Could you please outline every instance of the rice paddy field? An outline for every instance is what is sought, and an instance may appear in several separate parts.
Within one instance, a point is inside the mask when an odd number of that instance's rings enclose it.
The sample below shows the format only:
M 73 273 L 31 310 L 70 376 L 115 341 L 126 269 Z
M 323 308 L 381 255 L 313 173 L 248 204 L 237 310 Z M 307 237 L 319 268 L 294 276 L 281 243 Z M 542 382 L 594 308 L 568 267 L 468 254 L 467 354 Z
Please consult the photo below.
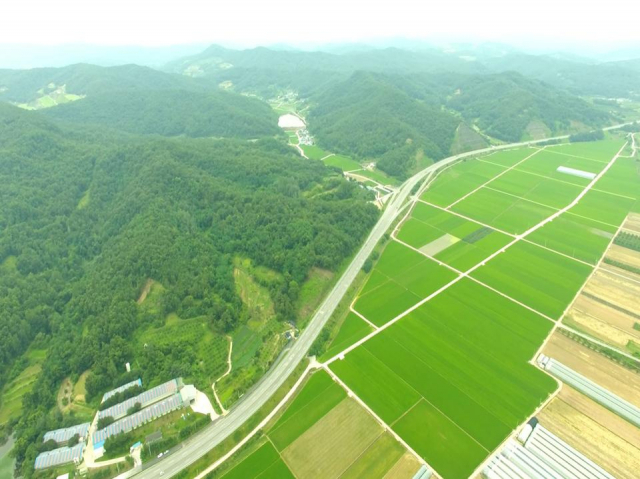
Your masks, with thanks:
M 557 387 L 555 381 L 527 363 L 552 326 L 551 322 L 468 279 L 463 279 L 345 356 L 345 360 L 332 361 L 330 368 L 444 477 L 468 477 L 479 463 Z M 439 448 L 430 447 L 438 442 Z
M 385 249 L 365 286 L 355 303 L 354 308 L 376 325 L 381 326 L 434 292 L 455 278 L 455 273 L 447 269 L 423 255 L 411 249 L 396 242 L 392 242 Z
M 354 400 L 323 370 L 314 372 L 280 417 L 267 427 L 265 435 L 253 451 L 243 457 L 236 458 L 237 463 L 223 475 L 225 479 L 254 478 L 347 479 L 364 477 L 381 479 L 396 466 L 403 466 L 406 461 L 407 450 L 364 409 Z M 410 479 L 420 467 L 415 459 L 412 466 L 403 474 L 397 474 L 392 477 Z
M 585 195 L 580 196 L 595 175 L 601 174 L 624 144 L 624 139 L 611 137 L 604 141 L 497 152 L 444 169 L 421 195 L 395 231 L 353 303 L 354 312 L 347 317 L 322 358 L 334 374 L 444 479 L 470 478 L 487 457 L 558 389 L 558 382 L 531 363 L 537 351 L 577 295 L 629 213 L 639 208 L 640 187 L 639 166 L 634 159 L 618 158 Z

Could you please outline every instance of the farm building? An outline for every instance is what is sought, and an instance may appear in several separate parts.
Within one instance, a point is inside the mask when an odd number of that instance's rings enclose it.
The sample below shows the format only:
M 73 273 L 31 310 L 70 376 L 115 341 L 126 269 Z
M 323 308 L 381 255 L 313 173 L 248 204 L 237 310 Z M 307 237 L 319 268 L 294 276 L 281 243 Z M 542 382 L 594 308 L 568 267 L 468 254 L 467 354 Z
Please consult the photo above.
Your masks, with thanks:
M 131 415 L 118 420 L 103 429 L 96 431 L 93 435 L 93 440 L 94 448 L 99 449 L 107 438 L 122 433 L 127 433 L 141 426 L 142 425 L 176 410 L 186 406 L 187 404 L 183 403 L 181 393 L 176 393 L 171 396 L 162 400 Z
M 84 441 L 87 436 L 90 424 L 91 423 L 85 423 L 74 426 L 67 428 L 63 428 L 51 431 L 45 432 L 43 440 L 44 442 L 52 440 L 59 444 L 65 444 L 74 436 L 78 435 L 80 441 Z
M 303 120 L 299 117 L 293 114 L 286 114 L 281 116 L 280 115 L 278 122 L 278 126 L 283 129 L 298 129 L 305 128 L 305 124 Z
M 503 449 L 491 459 L 483 470 L 483 474 L 487 479 L 536 478 L 577 478 L 614 479 L 612 475 L 537 423 L 525 439 L 524 446 L 513 440 L 509 440 Z
M 126 400 L 120 403 L 99 412 L 97 417 L 100 419 L 107 417 L 112 417 L 116 419 L 123 417 L 127 415 L 127 411 L 138 402 L 143 408 L 160 400 L 175 394 L 179 390 L 181 383 L 181 379 L 174 379 Z
M 554 359 L 541 354 L 538 358 L 538 363 L 547 371 L 575 389 L 637 426 L 640 427 L 640 408 L 619 397 L 615 394 L 576 372 Z
M 64 447 L 41 453 L 36 457 L 35 464 L 35 469 L 44 469 L 69 463 L 79 463 L 82 459 L 84 444 L 81 443 L 71 448 L 67 447 Z
M 137 385 L 137 386 L 142 387 L 142 382 L 140 378 L 125 384 L 104 394 L 102 398 L 101 403 L 105 401 L 116 394 L 117 394 Z

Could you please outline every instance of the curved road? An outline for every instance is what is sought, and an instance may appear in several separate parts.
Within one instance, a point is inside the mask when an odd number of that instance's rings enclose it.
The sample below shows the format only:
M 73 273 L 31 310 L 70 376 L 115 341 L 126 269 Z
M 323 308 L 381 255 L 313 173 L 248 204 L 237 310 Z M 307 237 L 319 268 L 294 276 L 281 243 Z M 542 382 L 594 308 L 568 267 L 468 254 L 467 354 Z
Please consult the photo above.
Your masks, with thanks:
M 192 464 L 228 437 L 263 406 L 266 402 L 285 381 L 303 358 L 343 297 L 357 274 L 377 243 L 401 211 L 404 203 L 414 186 L 430 174 L 443 167 L 463 158 L 493 151 L 530 145 L 551 140 L 567 139 L 568 135 L 548 139 L 510 144 L 476 150 L 449 157 L 430 166 L 407 180 L 395 193 L 365 242 L 348 267 L 315 314 L 309 324 L 282 359 L 273 366 L 253 390 L 246 394 L 242 401 L 233 407 L 228 415 L 221 417 L 200 433 L 186 441 L 161 460 L 154 461 L 134 476 L 137 478 L 167 478 L 179 473 L 182 469 Z M 606 130 L 615 129 L 630 124 L 626 123 L 607 128 Z

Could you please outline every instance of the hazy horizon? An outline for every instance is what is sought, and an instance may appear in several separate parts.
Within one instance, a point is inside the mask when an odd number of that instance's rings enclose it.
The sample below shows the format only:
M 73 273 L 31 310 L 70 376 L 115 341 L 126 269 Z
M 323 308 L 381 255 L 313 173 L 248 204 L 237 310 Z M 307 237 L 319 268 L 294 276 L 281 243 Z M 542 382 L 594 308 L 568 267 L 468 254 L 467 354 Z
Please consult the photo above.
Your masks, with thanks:
M 4 7 L 0 27 L 0 44 L 22 44 L 47 46 L 70 44 L 84 44 L 100 46 L 131 46 L 159 47 L 219 43 L 240 47 L 281 44 L 292 45 L 346 43 L 365 43 L 377 40 L 393 39 L 496 42 L 533 47 L 541 46 L 562 48 L 580 45 L 622 45 L 640 41 L 635 16 L 622 14 L 629 7 L 625 0 L 612 0 L 603 8 L 593 8 L 574 0 L 541 0 L 534 9 L 526 9 L 517 2 L 490 0 L 481 3 L 460 0 L 416 8 L 416 3 L 406 0 L 397 0 L 391 4 L 371 4 L 364 8 L 355 0 L 330 0 L 320 3 L 294 4 L 280 0 L 259 3 L 245 0 L 213 4 L 197 0 L 184 0 L 175 8 L 146 0 L 95 2 L 88 9 L 86 3 L 78 0 L 62 0 L 53 3 L 32 0 L 21 2 L 11 1 Z M 27 29 L 21 19 L 29 19 Z

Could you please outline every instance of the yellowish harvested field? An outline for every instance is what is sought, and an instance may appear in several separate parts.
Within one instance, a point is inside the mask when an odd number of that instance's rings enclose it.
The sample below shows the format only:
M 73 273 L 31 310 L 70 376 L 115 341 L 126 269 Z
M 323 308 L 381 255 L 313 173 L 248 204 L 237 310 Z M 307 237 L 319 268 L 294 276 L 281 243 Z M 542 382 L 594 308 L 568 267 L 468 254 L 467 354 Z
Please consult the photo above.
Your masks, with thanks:
M 626 313 L 613 308 L 594 299 L 581 295 L 577 299 L 569 313 L 572 314 L 575 310 L 580 312 L 585 315 L 595 318 L 633 337 L 640 339 L 640 332 L 632 327 L 638 320 Z
M 633 404 L 640 407 L 640 374 L 635 373 L 570 339 L 556 331 L 543 349 L 544 354 L 559 361 L 568 367 L 581 374 Z
M 407 479 L 412 478 L 419 469 L 421 465 L 415 456 L 410 453 L 405 453 L 385 475 L 383 479 Z
M 626 264 L 635 268 L 640 268 L 640 252 L 635 251 L 618 245 L 613 244 L 609 250 L 607 254 L 607 258 L 616 261 Z
M 542 425 L 611 473 L 616 477 L 623 479 L 631 479 L 637 477 L 637 472 L 640 468 L 640 430 L 606 409 L 565 385 L 559 394 L 538 416 Z
M 636 213 L 630 213 L 625 222 L 623 226 L 624 229 L 637 233 L 640 233 L 640 214 Z
M 352 398 L 346 398 L 283 451 L 282 456 L 289 467 L 298 479 L 334 479 L 340 476 L 376 439 L 383 431 L 380 425 L 363 409 Z
M 569 326 L 579 329 L 587 334 L 621 350 L 625 349 L 630 340 L 637 341 L 635 337 L 630 335 L 625 332 L 579 310 L 571 310 L 563 321 Z
M 594 274 L 584 288 L 584 292 L 595 296 L 611 304 L 630 312 L 636 313 L 640 306 L 637 299 L 640 298 L 640 282 L 635 282 L 627 276 L 623 277 L 601 269 L 599 269 Z

